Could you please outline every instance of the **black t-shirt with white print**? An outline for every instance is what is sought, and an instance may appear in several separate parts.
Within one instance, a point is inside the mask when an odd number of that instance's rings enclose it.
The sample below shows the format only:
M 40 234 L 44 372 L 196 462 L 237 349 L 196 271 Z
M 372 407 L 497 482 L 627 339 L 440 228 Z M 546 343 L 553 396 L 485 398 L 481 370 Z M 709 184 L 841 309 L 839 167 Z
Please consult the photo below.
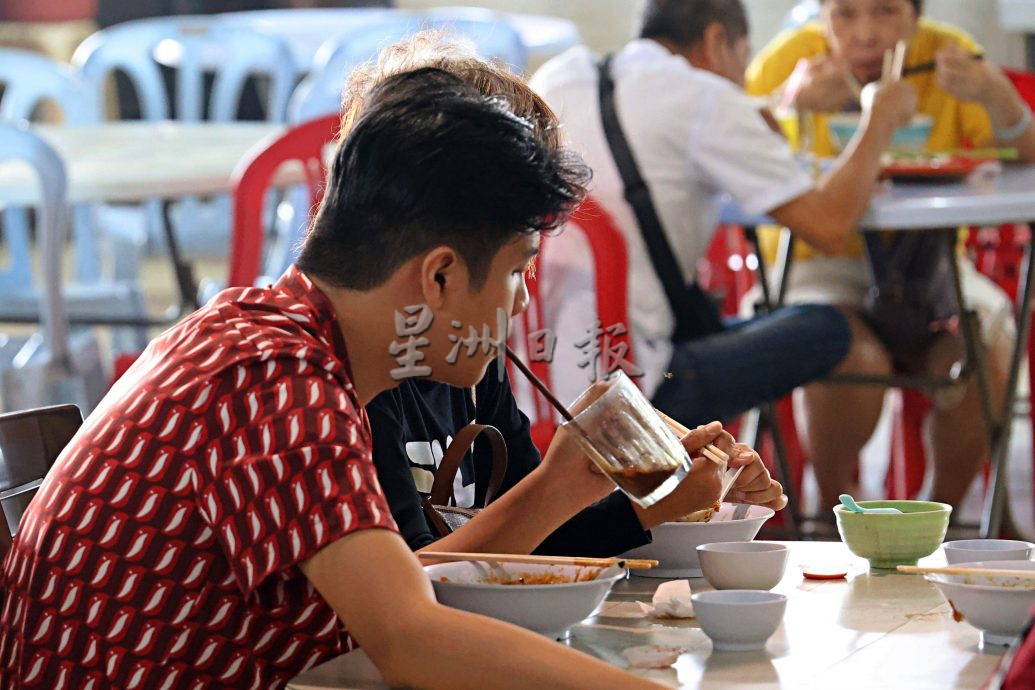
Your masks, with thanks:
M 517 407 L 506 373 L 500 383 L 495 360 L 474 392 L 424 379 L 406 379 L 400 386 L 377 396 L 366 408 L 373 434 L 373 457 L 379 479 L 400 532 L 412 549 L 422 548 L 436 540 L 422 510 L 419 492 L 428 493 L 446 446 L 460 429 L 472 422 L 493 425 L 503 434 L 508 450 L 508 466 L 500 492 L 507 491 L 536 467 L 541 458 L 531 439 L 528 419 Z M 643 530 L 627 497 L 618 490 L 601 501 L 583 510 L 553 533 L 535 550 L 539 553 L 557 555 L 611 556 L 650 542 L 650 533 Z M 453 503 L 461 507 L 483 507 L 492 460 L 489 444 L 480 437 L 462 462 L 453 486 Z

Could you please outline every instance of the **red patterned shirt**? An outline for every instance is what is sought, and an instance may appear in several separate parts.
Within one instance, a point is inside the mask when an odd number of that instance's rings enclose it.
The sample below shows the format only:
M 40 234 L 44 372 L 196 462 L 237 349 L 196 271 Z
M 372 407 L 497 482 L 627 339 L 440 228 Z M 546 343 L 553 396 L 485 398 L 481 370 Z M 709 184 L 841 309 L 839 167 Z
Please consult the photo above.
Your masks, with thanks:
M 109 393 L 59 458 L 27 511 L 0 575 L 0 688 L 86 689 L 279 688 L 293 675 L 350 648 L 349 639 L 334 613 L 299 570 L 298 564 L 346 533 L 372 528 L 396 529 L 371 463 L 369 425 L 353 389 L 344 343 L 328 300 L 303 274 L 294 268 L 270 289 L 231 289 L 157 339 Z

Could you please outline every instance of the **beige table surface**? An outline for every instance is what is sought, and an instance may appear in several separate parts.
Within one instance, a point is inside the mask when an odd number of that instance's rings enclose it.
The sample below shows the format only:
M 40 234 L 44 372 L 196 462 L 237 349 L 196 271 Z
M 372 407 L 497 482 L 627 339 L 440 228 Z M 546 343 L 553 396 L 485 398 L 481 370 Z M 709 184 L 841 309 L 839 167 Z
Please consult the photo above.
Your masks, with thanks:
M 239 161 L 259 142 L 276 136 L 284 130 L 284 125 L 258 122 L 202 123 L 119 121 L 85 126 L 57 125 L 39 125 L 31 128 L 54 147 L 65 163 L 68 176 L 68 199 L 69 203 L 90 202 L 138 202 L 153 198 L 174 198 L 195 194 L 204 195 L 228 192 L 231 188 L 231 176 Z M 34 204 L 38 198 L 38 183 L 27 165 L 15 161 L 0 163 L 0 204 Z
M 979 650 L 979 632 L 969 624 L 952 621 L 950 608 L 936 587 L 919 576 L 868 570 L 866 562 L 851 555 L 840 542 L 792 542 L 786 576 L 774 590 L 790 597 L 784 620 L 764 651 L 731 653 L 716 652 L 695 621 L 664 621 L 645 617 L 636 601 L 649 602 L 660 580 L 638 577 L 619 583 L 597 613 L 572 629 L 566 644 L 623 667 L 622 649 L 651 644 L 682 646 L 687 650 L 670 670 L 642 672 L 675 688 L 751 688 L 757 690 L 796 688 L 823 690 L 897 688 L 912 690 L 978 689 L 994 672 L 1001 656 Z M 297 690 L 383 688 L 370 661 L 360 653 L 348 653 L 296 677 L 287 687 Z M 832 581 L 804 580 L 799 566 L 803 563 L 849 563 L 848 579 Z M 920 563 L 932 565 L 945 564 L 940 551 Z M 693 591 L 711 589 L 703 579 L 690 579 Z

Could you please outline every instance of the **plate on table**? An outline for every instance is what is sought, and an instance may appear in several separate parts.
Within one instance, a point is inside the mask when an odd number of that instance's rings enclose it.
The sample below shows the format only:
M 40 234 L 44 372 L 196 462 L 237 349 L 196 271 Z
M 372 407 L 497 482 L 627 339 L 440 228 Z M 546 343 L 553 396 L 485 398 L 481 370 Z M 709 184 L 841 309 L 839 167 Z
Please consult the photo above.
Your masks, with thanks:
M 881 162 L 881 177 L 904 181 L 915 180 L 919 181 L 936 180 L 960 180 L 981 166 L 996 161 L 995 158 L 945 154 L 943 155 L 922 155 L 906 157 L 891 157 Z

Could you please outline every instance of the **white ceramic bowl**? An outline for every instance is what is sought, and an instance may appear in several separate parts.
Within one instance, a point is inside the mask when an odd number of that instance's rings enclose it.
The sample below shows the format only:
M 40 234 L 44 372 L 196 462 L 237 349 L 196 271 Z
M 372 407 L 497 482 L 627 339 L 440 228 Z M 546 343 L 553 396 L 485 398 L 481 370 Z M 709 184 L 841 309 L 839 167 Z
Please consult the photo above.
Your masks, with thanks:
M 708 523 L 692 523 L 668 522 L 652 528 L 653 543 L 629 551 L 624 556 L 631 558 L 655 559 L 659 561 L 659 566 L 636 574 L 651 577 L 670 578 L 702 576 L 696 547 L 708 543 L 752 540 L 760 529 L 763 523 L 775 514 L 772 509 L 761 506 L 750 506 L 745 517 L 739 520 L 731 520 L 738 504 L 724 503 Z
M 618 571 L 605 578 L 578 582 L 571 581 L 578 575 L 595 569 L 572 566 L 551 566 L 527 564 L 501 564 L 497 566 L 510 577 L 551 573 L 568 581 L 556 584 L 528 584 L 516 585 L 494 584 L 492 575 L 498 571 L 489 569 L 484 563 L 456 562 L 426 566 L 425 570 L 430 577 L 438 603 L 506 621 L 555 638 L 563 637 L 569 627 L 589 616 L 605 598 L 615 582 L 625 576 L 626 571 Z
M 765 591 L 749 590 L 723 590 L 697 593 L 691 597 L 695 612 L 701 628 L 712 641 L 714 649 L 720 651 L 750 651 L 764 648 L 767 641 L 780 625 L 785 611 L 787 600 L 785 595 Z
M 948 563 L 953 564 L 986 560 L 1030 560 L 1035 544 L 1024 541 L 1000 539 L 974 539 L 950 541 L 943 544 L 943 550 Z
M 769 590 L 778 584 L 785 572 L 789 553 L 786 545 L 769 542 L 751 541 L 749 542 L 727 542 L 704 544 L 697 547 L 698 557 L 704 578 L 714 587 L 719 590 L 730 589 Z
M 924 577 L 935 584 L 953 607 L 967 623 L 980 630 L 982 647 L 1008 645 L 1025 628 L 1035 601 L 1035 581 L 1016 578 L 961 575 L 928 574 Z M 955 565 L 982 568 L 1035 571 L 1035 561 L 998 560 L 961 563 Z

